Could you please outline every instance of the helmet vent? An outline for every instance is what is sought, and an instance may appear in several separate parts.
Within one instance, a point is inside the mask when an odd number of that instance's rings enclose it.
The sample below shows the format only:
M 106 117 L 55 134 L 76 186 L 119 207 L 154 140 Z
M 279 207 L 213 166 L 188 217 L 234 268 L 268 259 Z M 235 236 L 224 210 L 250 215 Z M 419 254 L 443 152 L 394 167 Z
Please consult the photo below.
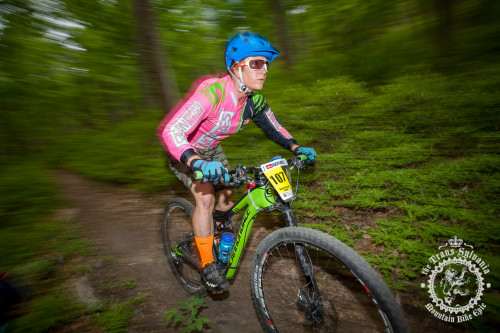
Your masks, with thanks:
M 250 43 L 250 40 L 246 38 L 243 38 L 243 41 Z
M 236 52 L 237 50 L 237 48 L 236 47 L 232 47 L 231 50 L 231 52 Z

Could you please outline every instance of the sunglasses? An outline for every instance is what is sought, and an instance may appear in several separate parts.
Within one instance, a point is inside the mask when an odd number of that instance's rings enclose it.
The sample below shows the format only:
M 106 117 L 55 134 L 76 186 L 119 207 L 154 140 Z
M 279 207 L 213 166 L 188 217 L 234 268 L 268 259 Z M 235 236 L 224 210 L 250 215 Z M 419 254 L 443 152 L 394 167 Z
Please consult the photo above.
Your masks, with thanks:
M 260 70 L 265 67 L 266 72 L 268 71 L 269 67 L 269 62 L 268 60 L 258 59 L 253 59 L 242 62 L 241 62 L 235 65 L 237 67 L 242 67 L 247 66 L 252 70 L 256 71 Z

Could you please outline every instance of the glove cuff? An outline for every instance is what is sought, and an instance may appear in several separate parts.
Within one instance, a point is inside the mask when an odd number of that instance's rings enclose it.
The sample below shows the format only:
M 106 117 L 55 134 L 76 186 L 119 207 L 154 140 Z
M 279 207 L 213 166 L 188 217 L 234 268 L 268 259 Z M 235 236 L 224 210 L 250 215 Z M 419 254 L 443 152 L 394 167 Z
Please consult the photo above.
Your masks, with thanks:
M 194 163 L 201 160 L 202 159 L 192 159 L 190 162 L 189 167 L 194 170 L 193 167 L 194 169 Z

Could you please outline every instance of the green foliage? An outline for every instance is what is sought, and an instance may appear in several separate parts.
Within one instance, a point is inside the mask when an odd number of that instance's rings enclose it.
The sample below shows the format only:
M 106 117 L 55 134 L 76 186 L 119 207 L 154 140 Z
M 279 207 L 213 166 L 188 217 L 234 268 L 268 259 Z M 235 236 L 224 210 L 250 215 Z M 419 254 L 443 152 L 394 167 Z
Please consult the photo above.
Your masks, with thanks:
M 206 317 L 198 317 L 200 309 L 206 301 L 206 299 L 194 295 L 190 300 L 184 300 L 180 302 L 180 308 L 176 308 L 170 309 L 164 312 L 166 316 L 165 320 L 175 325 L 177 330 L 180 326 L 181 332 L 190 332 L 197 331 L 201 332 L 205 324 L 206 324 L 212 321 Z
M 15 225 L 19 219 L 34 221 L 40 214 L 44 214 L 53 209 L 52 203 L 57 199 L 57 195 L 54 189 L 54 182 L 49 175 L 44 169 L 44 165 L 38 161 L 32 162 L 19 160 L 14 163 L 1 169 L 2 174 L 0 178 L 0 191 L 2 191 L 2 195 L 0 195 L 0 217 L 3 225 Z
M 138 77 L 136 50 L 133 43 L 132 11 L 127 1 L 117 0 L 112 3 L 101 1 L 78 2 L 59 0 L 47 2 L 9 0 L 0 6 L 0 38 L 1 42 L 0 55 L 0 89 L 2 116 L 0 123 L 0 152 L 2 160 L 42 150 L 49 144 L 56 142 L 58 137 L 83 127 L 106 128 L 115 122 L 135 114 L 136 106 L 140 99 L 138 81 L 130 78 Z
M 113 333 L 127 332 L 127 328 L 129 324 L 129 320 L 134 317 L 134 306 L 135 306 L 144 302 L 144 297 L 138 297 L 131 298 L 123 302 L 119 302 L 112 305 L 108 304 L 110 303 L 103 304 L 101 308 L 96 310 L 93 316 L 95 322 L 106 329 L 106 332 Z
M 2 242 L 0 242 L 0 251 L 2 255 L 2 261 L 0 265 L 0 269 L 17 270 L 28 276 L 42 272 L 52 266 L 58 266 L 57 260 L 42 260 L 36 257 L 41 253 L 50 253 L 50 257 L 55 258 L 68 259 L 76 255 L 86 253 L 91 249 L 85 239 L 81 239 L 79 233 L 74 227 L 70 227 L 65 220 L 57 219 L 52 216 L 56 209 L 62 207 L 52 176 L 45 170 L 46 166 L 38 161 L 20 161 L 9 167 L 3 168 L 0 180 L 0 214 L 2 221 L 0 228 L 2 235 Z
M 53 290 L 52 293 L 36 299 L 29 305 L 29 313 L 13 320 L 9 324 L 9 332 L 41 332 L 39 333 L 46 332 L 51 328 L 58 324 L 62 324 L 70 322 L 78 317 L 85 311 L 85 307 L 83 305 L 75 303 L 72 297 L 64 292 Z
M 64 286 L 68 278 L 68 271 L 74 270 L 65 265 L 77 256 L 87 255 L 93 251 L 85 238 L 84 240 L 74 226 L 69 224 L 67 220 L 55 218 L 53 212 L 62 207 L 53 178 L 47 170 L 45 164 L 34 158 L 26 160 L 17 160 L 16 163 L 2 168 L 0 179 L 0 214 L 1 218 L 0 231 L 1 236 L 0 247 L 1 258 L 0 271 L 9 271 L 31 292 L 32 298 L 28 305 L 22 310 L 25 314 L 9 323 L 9 330 L 16 332 L 45 332 L 56 325 L 69 322 L 85 312 L 85 308 L 74 300 Z
M 320 222 L 316 221 L 315 223 L 309 223 L 301 222 L 301 226 L 307 227 L 315 229 L 334 235 L 338 239 L 350 246 L 353 246 L 355 243 L 355 239 L 359 238 L 360 234 L 353 233 L 348 231 L 345 227 L 335 222 Z
M 154 1 L 152 6 L 158 26 L 149 28 L 158 32 L 160 49 L 159 57 L 167 58 L 172 65 L 165 68 L 169 75 L 175 77 L 180 91 L 186 91 L 195 78 L 215 70 L 224 71 L 224 48 L 227 37 L 238 31 L 249 29 L 266 35 L 282 52 L 273 64 L 272 71 L 277 83 L 276 94 L 286 93 L 291 103 L 296 95 L 280 87 L 281 83 L 300 82 L 307 91 L 317 85 L 315 93 L 324 96 L 324 103 L 347 108 L 351 103 L 333 96 L 332 92 L 344 95 L 323 82 L 333 77 L 347 75 L 367 82 L 372 86 L 388 82 L 403 74 L 461 73 L 497 63 L 500 25 L 497 20 L 499 5 L 491 1 L 486 4 L 471 0 L 442 4 L 435 1 L 407 1 L 403 3 L 392 1 L 335 1 L 310 0 L 306 3 L 294 0 L 273 2 L 258 0 L 250 4 L 240 1 L 199 0 L 178 2 Z M 126 0 L 106 1 L 77 1 L 55 0 L 39 4 L 35 1 L 10 0 L 0 7 L 0 60 L 0 90 L 2 113 L 0 125 L 0 153 L 7 159 L 40 150 L 57 141 L 62 136 L 85 129 L 106 129 L 138 113 L 147 98 L 147 85 L 156 83 L 145 82 L 148 71 L 140 66 L 138 39 L 148 39 L 139 35 L 133 4 Z M 312 106 L 319 104 L 314 94 L 304 100 Z M 409 103 L 419 103 L 419 95 L 413 95 L 409 92 Z M 476 95 L 473 90 L 463 91 L 462 96 L 467 99 Z M 415 119 L 412 131 L 418 131 L 421 122 Z M 435 74 L 435 84 L 439 84 L 439 74 Z M 495 91 L 491 89 L 490 100 L 494 99 Z M 407 79 L 406 86 L 414 89 Z
M 175 178 L 167 172 L 166 155 L 163 148 L 155 134 L 160 119 L 147 111 L 143 117 L 121 123 L 115 127 L 113 131 L 93 131 L 89 130 L 67 138 L 61 142 L 56 149 L 47 155 L 55 166 L 69 168 L 95 179 L 113 182 L 134 184 L 137 188 L 155 191 L 165 188 L 167 183 Z M 68 150 L 74 153 L 68 154 Z
M 127 289 L 134 289 L 136 287 L 136 283 L 135 283 L 133 278 L 127 278 L 129 279 L 125 279 L 121 282 L 120 286 Z
M 102 285 L 106 288 L 110 288 L 119 287 L 132 290 L 133 288 L 134 290 L 137 285 L 133 278 L 127 278 L 120 281 L 107 281 L 102 283 Z

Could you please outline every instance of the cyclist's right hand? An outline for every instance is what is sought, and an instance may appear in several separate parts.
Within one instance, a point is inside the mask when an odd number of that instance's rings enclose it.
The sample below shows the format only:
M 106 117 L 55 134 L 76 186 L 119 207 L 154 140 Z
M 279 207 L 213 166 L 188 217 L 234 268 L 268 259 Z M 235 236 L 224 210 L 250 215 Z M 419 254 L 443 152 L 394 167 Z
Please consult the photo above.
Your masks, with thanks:
M 195 175 L 196 179 L 202 178 L 202 182 L 213 182 L 216 186 L 221 178 L 225 182 L 229 182 L 229 177 L 228 170 L 220 162 L 216 161 L 210 161 L 199 159 L 193 159 L 190 163 L 190 167 Z M 202 177 L 197 177 L 197 173 L 201 172 L 203 176 Z

